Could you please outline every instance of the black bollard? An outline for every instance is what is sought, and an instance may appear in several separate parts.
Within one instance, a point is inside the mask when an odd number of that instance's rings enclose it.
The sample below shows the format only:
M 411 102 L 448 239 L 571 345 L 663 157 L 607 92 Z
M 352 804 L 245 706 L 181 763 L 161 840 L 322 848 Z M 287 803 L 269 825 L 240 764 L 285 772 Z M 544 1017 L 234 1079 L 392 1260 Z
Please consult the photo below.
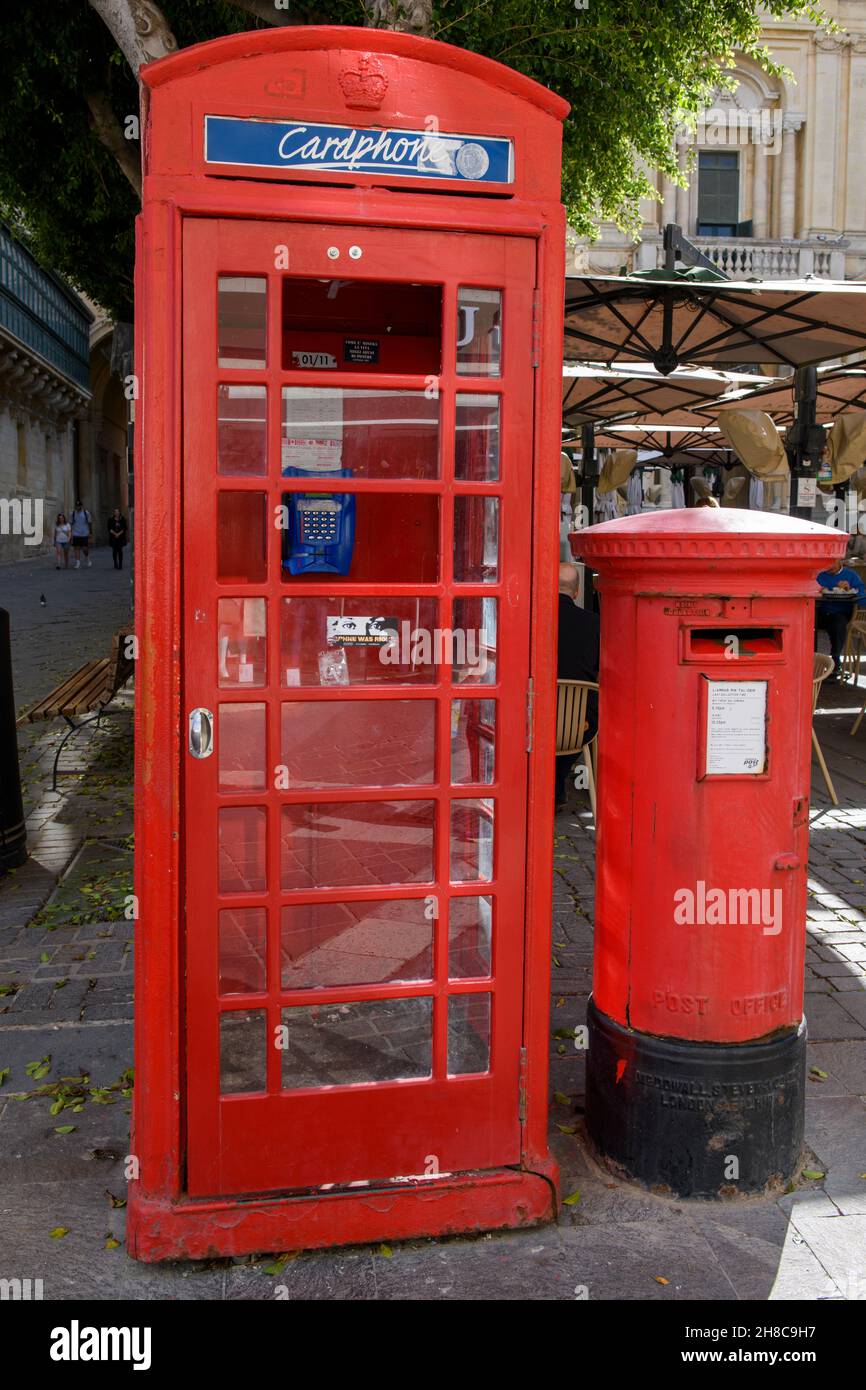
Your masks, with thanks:
M 0 874 L 25 862 L 27 857 L 26 836 L 18 754 L 11 658 L 10 623 L 8 611 L 0 607 Z

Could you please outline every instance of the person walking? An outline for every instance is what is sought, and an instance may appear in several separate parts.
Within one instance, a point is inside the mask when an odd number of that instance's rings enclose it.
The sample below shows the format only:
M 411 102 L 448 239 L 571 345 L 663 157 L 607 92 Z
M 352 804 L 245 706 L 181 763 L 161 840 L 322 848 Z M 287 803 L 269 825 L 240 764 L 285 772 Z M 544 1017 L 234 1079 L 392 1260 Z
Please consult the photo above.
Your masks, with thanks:
M 64 512 L 57 515 L 54 531 L 53 541 L 55 548 L 57 562 L 56 569 L 69 568 L 69 555 L 71 539 L 71 526 Z
M 79 498 L 77 499 L 71 517 L 71 529 L 72 545 L 76 555 L 74 568 L 79 569 L 81 565 L 82 554 L 87 567 L 91 567 L 91 561 L 89 557 L 92 529 L 92 517 Z
M 119 508 L 115 508 L 111 518 L 108 523 L 108 533 L 112 549 L 114 568 L 119 570 L 123 569 L 123 550 L 127 543 L 128 525 Z

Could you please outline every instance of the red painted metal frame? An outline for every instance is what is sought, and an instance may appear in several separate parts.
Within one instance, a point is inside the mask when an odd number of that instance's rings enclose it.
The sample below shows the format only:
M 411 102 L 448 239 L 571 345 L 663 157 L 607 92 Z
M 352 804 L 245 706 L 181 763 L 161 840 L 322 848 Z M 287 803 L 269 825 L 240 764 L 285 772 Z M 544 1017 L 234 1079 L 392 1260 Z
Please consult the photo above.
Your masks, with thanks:
M 414 37 L 378 31 L 305 27 L 238 36 L 199 46 L 144 70 L 145 197 L 137 234 L 136 453 L 139 464 L 136 507 L 138 672 L 136 735 L 137 804 L 136 1077 L 132 1151 L 139 1167 L 129 1200 L 129 1249 L 143 1260 L 292 1248 L 529 1224 L 555 1213 L 558 1172 L 547 1148 L 548 1021 L 552 846 L 551 768 L 554 748 L 556 565 L 558 549 L 558 479 L 564 220 L 559 198 L 559 149 L 566 104 L 516 73 L 472 54 Z M 532 237 L 536 242 L 540 314 L 531 350 L 537 362 L 533 440 L 534 486 L 526 507 L 533 531 L 530 668 L 535 688 L 534 732 L 528 771 L 523 1049 L 523 1115 L 520 1166 L 330 1197 L 269 1194 L 255 1200 L 190 1199 L 186 1191 L 186 1109 L 184 1095 L 180 814 L 180 752 L 184 735 L 180 691 L 181 595 L 181 248 L 184 217 L 247 217 L 284 220 L 364 225 Z M 510 197 L 477 197 L 407 189 L 398 196 L 371 177 L 336 180 L 346 187 L 288 186 L 274 181 L 213 178 L 192 155 L 199 132 L 191 112 L 204 109 L 283 116 L 287 99 L 269 93 L 289 59 L 309 74 L 330 74 L 340 53 L 377 55 L 394 77 L 394 94 L 379 111 L 349 113 L 353 124 L 400 124 L 421 129 L 431 109 L 444 129 L 513 135 L 517 175 Z

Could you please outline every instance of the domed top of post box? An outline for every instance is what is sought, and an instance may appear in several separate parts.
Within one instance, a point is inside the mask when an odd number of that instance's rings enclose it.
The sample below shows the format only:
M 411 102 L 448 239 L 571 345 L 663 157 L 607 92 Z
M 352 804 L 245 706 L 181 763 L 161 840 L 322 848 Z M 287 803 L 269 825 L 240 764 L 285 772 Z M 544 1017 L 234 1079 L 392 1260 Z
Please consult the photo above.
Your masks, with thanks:
M 745 577 L 752 592 L 763 572 L 767 588 L 799 578 L 798 591 L 803 592 L 803 581 L 813 579 L 828 563 L 845 556 L 847 532 L 782 514 L 736 509 L 695 507 L 666 510 L 615 519 L 570 534 L 571 551 L 605 575 L 617 573 L 632 578 L 652 572 L 656 581 L 663 570 L 674 580 L 706 578 L 725 569 L 725 583 L 730 589 L 738 574 Z M 814 581 L 807 590 L 814 591 Z

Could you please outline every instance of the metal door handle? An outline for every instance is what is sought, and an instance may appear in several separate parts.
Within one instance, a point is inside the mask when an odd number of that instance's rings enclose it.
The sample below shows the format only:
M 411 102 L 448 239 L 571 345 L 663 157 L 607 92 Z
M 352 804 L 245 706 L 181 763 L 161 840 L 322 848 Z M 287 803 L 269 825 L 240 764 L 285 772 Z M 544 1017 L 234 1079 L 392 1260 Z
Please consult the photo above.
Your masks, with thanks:
M 203 759 L 209 756 L 213 751 L 213 729 L 214 717 L 212 712 L 205 708 L 199 707 L 192 710 L 189 715 L 188 747 L 192 756 L 198 759 Z

